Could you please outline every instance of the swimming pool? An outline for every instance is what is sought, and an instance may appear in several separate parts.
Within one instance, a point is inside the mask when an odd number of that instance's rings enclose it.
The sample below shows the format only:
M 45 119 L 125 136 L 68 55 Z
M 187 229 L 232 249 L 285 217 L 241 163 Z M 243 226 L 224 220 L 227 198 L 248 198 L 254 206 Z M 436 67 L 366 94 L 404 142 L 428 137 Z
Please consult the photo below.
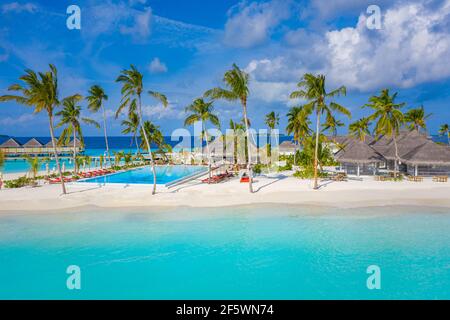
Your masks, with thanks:
M 260 299 L 450 299 L 450 210 L 437 208 L 380 207 L 376 208 L 344 209 L 267 205 L 226 208 L 88 209 L 46 213 L 45 212 L 0 214 L 0 299 Z M 381 289 L 369 290 L 366 283 L 369 276 L 366 270 L 370 265 L 378 265 L 381 271 Z M 69 290 L 65 284 L 69 276 L 66 271 L 71 265 L 80 267 L 81 290 Z
M 153 176 L 150 166 L 144 167 L 127 171 L 104 176 L 80 180 L 82 183 L 113 184 L 153 184 Z M 155 166 L 157 184 L 164 184 L 172 183 L 178 180 L 203 172 L 207 172 L 207 168 L 200 166 L 172 165 L 165 166 Z

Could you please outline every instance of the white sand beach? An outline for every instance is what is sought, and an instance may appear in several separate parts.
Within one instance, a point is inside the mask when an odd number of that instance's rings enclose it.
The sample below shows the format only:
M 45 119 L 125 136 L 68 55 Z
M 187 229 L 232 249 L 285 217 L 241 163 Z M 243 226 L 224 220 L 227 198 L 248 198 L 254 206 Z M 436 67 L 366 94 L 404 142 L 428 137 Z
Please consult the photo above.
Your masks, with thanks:
M 361 207 L 394 205 L 450 207 L 450 183 L 441 183 L 433 182 L 431 178 L 420 182 L 386 182 L 374 181 L 373 177 L 364 177 L 363 181 L 351 180 L 343 182 L 322 181 L 320 190 L 312 190 L 312 181 L 298 179 L 287 174 L 280 178 L 272 178 L 261 176 L 255 178 L 254 189 L 256 193 L 249 193 L 247 184 L 242 183 L 236 178 L 220 184 L 202 184 L 198 180 L 170 189 L 160 186 L 156 195 L 151 196 L 151 186 L 145 185 L 113 185 L 101 186 L 94 184 L 86 184 L 74 183 L 67 185 L 68 195 L 61 195 L 61 187 L 57 185 L 45 185 L 33 188 L 11 189 L 4 189 L 0 191 L 0 212 L 6 213 L 14 211 L 27 212 L 69 209 L 88 206 L 94 206 L 102 208 L 132 208 L 137 207 L 144 208 L 174 206 L 207 207 L 216 207 L 270 203 L 275 204 L 286 204 L 313 205 L 337 207 Z

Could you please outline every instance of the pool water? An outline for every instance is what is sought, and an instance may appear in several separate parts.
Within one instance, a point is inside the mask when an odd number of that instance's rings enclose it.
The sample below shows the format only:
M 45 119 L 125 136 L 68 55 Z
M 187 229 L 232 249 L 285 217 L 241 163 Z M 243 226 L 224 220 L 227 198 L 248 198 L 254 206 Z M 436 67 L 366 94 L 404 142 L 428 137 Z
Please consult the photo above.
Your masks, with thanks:
M 278 206 L 252 207 L 205 209 L 186 208 L 150 210 L 112 210 L 86 209 L 82 212 L 65 212 L 22 214 L 16 213 L 0 216 L 0 299 L 24 298 L 29 299 L 311 299 L 450 299 L 450 209 L 391 207 L 356 209 L 342 209 Z M 65 271 L 69 265 L 79 266 L 81 273 L 81 290 L 68 290 L 66 286 L 68 275 Z M 381 271 L 381 290 L 368 290 L 366 283 L 369 276 L 366 272 L 369 265 L 378 265 Z
M 79 182 L 88 183 L 97 183 L 102 184 L 106 183 L 119 184 L 153 184 L 153 177 L 150 165 L 145 167 L 104 176 L 81 180 Z M 200 166 L 172 165 L 165 166 L 155 166 L 157 184 L 166 184 L 202 172 L 207 172 L 207 168 Z

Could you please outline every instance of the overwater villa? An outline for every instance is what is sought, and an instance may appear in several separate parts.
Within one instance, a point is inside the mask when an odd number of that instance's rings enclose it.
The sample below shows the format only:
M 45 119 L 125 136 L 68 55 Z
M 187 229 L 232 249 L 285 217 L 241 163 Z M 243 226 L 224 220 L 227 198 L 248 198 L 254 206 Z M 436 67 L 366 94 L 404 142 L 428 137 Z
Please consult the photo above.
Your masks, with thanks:
M 33 138 L 25 140 L 25 141 L 21 138 L 7 138 L 7 140 L 0 144 L 0 150 L 4 152 L 7 157 L 18 157 L 26 155 L 37 156 L 52 156 L 54 151 L 52 142 L 48 139 Z M 74 148 L 74 144 L 73 139 L 71 142 L 65 145 L 57 145 L 57 152 L 61 155 L 72 155 Z M 79 140 L 77 138 L 75 142 L 76 148 L 76 152 L 79 153 L 83 151 L 84 149 Z
M 393 171 L 395 168 L 395 160 L 398 160 L 397 168 L 399 172 L 408 174 L 414 176 L 427 176 L 450 175 L 450 147 L 445 145 L 440 145 L 432 141 L 425 135 L 416 131 L 402 131 L 397 138 L 397 159 L 394 141 L 392 138 L 384 137 L 377 139 L 370 137 L 363 141 L 350 137 L 340 137 L 334 140 L 333 146 L 334 150 L 339 149 L 335 154 L 336 160 L 341 163 L 341 167 L 347 174 L 364 175 L 374 175 L 384 171 Z

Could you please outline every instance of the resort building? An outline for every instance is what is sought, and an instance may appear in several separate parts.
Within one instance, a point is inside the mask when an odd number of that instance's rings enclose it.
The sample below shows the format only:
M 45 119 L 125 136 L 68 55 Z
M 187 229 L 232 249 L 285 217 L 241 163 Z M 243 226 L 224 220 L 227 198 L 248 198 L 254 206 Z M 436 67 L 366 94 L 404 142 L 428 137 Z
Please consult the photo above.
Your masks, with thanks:
M 43 141 L 37 138 L 26 139 L 18 138 L 7 138 L 7 140 L 0 144 L 0 150 L 4 152 L 7 157 L 18 157 L 26 155 L 39 156 L 52 156 L 54 152 L 53 149 L 53 145 L 51 141 Z M 73 140 L 66 145 L 57 145 L 58 154 L 63 155 L 71 155 L 73 152 L 73 148 L 74 142 Z M 75 144 L 77 153 L 80 153 L 84 151 L 80 141 L 76 138 Z
M 351 174 L 359 176 L 362 175 L 375 175 L 379 172 L 379 168 L 381 164 L 385 163 L 386 159 L 381 154 L 371 147 L 366 142 L 353 138 L 348 138 L 342 142 L 343 146 L 335 155 L 336 160 L 341 163 L 341 167 L 347 174 Z
M 396 138 L 396 142 L 391 138 L 383 136 L 378 139 L 369 136 L 366 141 L 362 141 L 349 137 L 341 137 L 335 140 L 331 147 L 334 152 L 336 160 L 341 163 L 341 167 L 347 174 L 364 175 L 374 175 L 380 172 L 389 172 L 397 169 L 399 172 L 415 176 L 425 176 L 450 175 L 450 147 L 445 145 L 440 145 L 434 142 L 425 135 L 416 131 L 402 131 Z

